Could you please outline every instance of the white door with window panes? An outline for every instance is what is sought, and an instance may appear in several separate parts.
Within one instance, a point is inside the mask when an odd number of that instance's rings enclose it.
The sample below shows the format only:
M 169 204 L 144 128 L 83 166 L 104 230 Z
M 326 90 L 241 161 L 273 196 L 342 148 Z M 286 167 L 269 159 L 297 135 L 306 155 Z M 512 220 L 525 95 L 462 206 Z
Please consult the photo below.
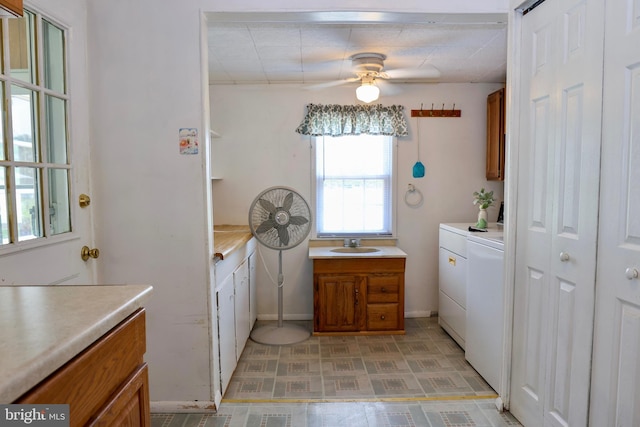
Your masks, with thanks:
M 88 192 L 88 167 L 89 151 L 88 142 L 74 143 L 70 114 L 72 99 L 69 89 L 69 48 L 68 30 L 65 26 L 35 11 L 26 10 L 22 18 L 2 18 L 0 36 L 3 55 L 0 62 L 1 132 L 0 145 L 0 285 L 29 284 L 89 284 L 93 282 L 92 265 L 96 260 L 82 261 L 81 248 L 85 245 L 92 247 L 91 206 L 80 208 L 78 202 L 80 192 Z

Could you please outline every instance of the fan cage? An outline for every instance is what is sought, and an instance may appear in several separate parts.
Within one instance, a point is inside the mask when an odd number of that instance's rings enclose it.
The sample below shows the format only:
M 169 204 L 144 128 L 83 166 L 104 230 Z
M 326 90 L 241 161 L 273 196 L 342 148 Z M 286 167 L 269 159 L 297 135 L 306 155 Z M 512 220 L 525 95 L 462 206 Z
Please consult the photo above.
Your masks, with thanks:
M 284 250 L 292 248 L 303 242 L 310 232 L 311 228 L 312 220 L 311 210 L 305 199 L 294 189 L 287 187 L 272 187 L 265 190 L 256 197 L 251 206 L 249 212 L 249 225 L 252 233 L 260 243 L 269 248 L 279 250 Z M 286 228 L 289 238 L 289 242 L 285 245 L 281 240 L 277 229 L 273 228 L 261 233 L 257 232 L 258 227 L 266 221 L 270 219 L 271 212 L 260 204 L 260 200 L 266 200 L 278 209 L 282 209 L 285 203 L 285 198 L 292 193 L 293 200 L 290 208 L 286 211 L 290 217 L 304 217 L 308 221 L 301 225 L 289 223 Z

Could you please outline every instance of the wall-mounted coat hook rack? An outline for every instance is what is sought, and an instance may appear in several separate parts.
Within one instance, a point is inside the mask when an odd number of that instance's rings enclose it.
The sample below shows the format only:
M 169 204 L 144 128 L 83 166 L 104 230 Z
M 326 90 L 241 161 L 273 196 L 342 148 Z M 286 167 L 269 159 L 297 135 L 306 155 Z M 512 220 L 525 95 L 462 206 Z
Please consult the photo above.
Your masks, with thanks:
M 434 109 L 434 105 L 432 102 L 432 108 L 429 110 L 424 110 L 422 103 L 420 110 L 411 110 L 411 117 L 461 117 L 461 110 L 455 110 L 455 102 L 451 109 L 445 109 L 445 104 L 443 103 L 441 109 Z

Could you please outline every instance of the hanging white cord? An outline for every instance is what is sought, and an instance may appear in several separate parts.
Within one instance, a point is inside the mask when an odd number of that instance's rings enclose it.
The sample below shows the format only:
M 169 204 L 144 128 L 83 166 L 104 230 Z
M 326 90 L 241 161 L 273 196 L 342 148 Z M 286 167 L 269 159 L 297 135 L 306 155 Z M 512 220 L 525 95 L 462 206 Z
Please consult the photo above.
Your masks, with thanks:
M 414 208 L 422 205 L 424 198 L 423 200 L 423 195 L 420 190 L 415 188 L 414 184 L 410 184 L 409 183 L 407 192 L 405 193 L 404 200 L 407 205 Z M 415 192 L 418 196 L 417 200 L 412 202 L 409 200 L 410 196 L 410 195 L 414 194 Z
M 420 161 L 420 130 L 418 117 L 416 117 L 416 121 L 417 137 L 417 159 L 419 163 Z
M 267 275 L 272 283 L 278 287 L 283 287 L 284 285 L 284 279 L 283 277 L 282 284 L 277 284 L 279 283 L 275 280 L 274 280 L 268 269 L 265 261 L 263 256 L 262 255 L 261 250 L 261 246 L 258 246 L 257 253 L 258 251 L 258 255 L 261 260 L 267 274 Z

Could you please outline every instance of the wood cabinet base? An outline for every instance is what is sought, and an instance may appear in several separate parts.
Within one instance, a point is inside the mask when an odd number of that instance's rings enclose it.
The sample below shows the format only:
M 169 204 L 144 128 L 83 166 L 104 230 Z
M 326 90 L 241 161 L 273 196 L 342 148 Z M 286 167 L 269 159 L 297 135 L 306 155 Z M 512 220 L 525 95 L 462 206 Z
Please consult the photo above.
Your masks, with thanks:
M 405 258 L 356 258 L 352 259 L 314 259 L 314 335 L 404 335 L 404 280 Z
M 145 322 L 145 310 L 140 309 L 125 320 L 20 398 L 14 403 L 53 404 L 69 404 L 70 414 L 70 426 L 150 426 L 150 415 L 147 364 L 142 360 L 146 349 Z

